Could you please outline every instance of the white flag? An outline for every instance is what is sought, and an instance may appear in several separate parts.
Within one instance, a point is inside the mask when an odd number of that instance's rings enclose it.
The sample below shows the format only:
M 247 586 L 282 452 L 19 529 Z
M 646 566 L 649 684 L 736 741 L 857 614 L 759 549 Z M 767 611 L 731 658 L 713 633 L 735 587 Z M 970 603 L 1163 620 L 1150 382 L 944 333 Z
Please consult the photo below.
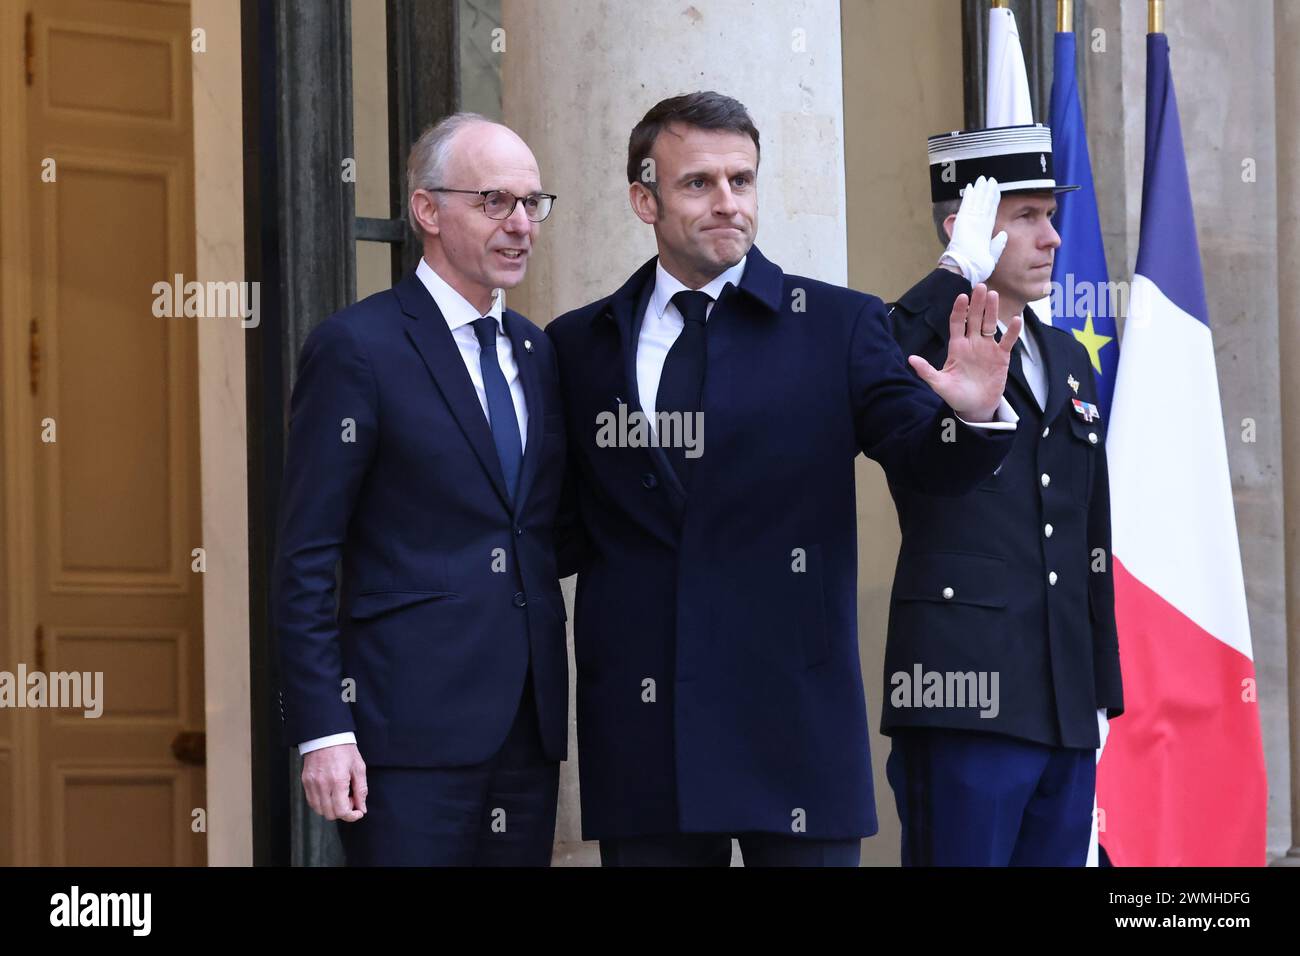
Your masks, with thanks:
M 1026 69 L 1020 39 L 1013 11 L 1007 8 L 990 8 L 986 95 L 986 127 L 994 127 L 1033 124 L 1033 119 Z M 1028 304 L 1037 317 L 1046 324 L 1052 324 L 1052 315 L 1049 296 Z
M 994 127 L 1033 124 L 1033 118 L 1026 70 L 1021 43 L 1013 12 L 1006 8 L 990 9 L 986 96 L 986 127 Z

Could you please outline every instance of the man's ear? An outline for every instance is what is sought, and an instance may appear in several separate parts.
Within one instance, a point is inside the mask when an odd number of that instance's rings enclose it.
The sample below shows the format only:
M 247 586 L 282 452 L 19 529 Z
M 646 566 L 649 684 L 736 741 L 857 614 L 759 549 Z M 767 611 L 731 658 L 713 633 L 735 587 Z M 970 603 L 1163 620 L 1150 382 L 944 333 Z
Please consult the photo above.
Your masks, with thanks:
M 630 183 L 629 192 L 629 201 L 634 212 L 644 223 L 654 225 L 659 219 L 658 200 L 648 186 L 640 182 Z
M 957 217 L 957 213 L 952 213 L 946 217 L 943 223 L 944 230 L 949 240 L 951 240 L 953 232 L 955 221 Z
M 425 233 L 431 235 L 437 235 L 439 231 L 438 218 L 438 205 L 430 192 L 418 188 L 412 195 L 410 201 L 410 207 L 417 222 Z

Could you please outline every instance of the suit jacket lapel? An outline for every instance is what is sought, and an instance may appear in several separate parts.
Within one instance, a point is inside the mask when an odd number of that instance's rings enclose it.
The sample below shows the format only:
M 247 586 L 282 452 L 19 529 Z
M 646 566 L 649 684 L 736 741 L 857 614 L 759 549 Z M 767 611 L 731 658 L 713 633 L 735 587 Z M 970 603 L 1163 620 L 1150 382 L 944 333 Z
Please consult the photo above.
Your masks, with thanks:
M 626 414 L 642 411 L 636 379 L 635 353 L 639 322 L 636 316 L 642 314 L 649 295 L 647 284 L 653 282 L 656 259 L 650 259 L 607 299 L 591 320 L 593 341 L 600 343 L 600 348 L 592 353 L 593 359 L 602 363 L 596 413 L 607 411 L 619 416 L 619 405 L 626 404 Z M 662 466 L 649 447 L 619 449 L 619 454 L 638 457 L 636 467 L 643 475 L 651 471 L 663 484 L 663 494 L 648 495 L 643 499 L 656 521 L 645 525 L 671 548 L 678 543 L 681 517 L 685 503 L 671 489 L 664 471 L 671 471 L 665 460 Z M 569 440 L 586 444 L 591 440 L 591 434 L 575 435 L 571 430 Z
M 949 337 L 949 320 L 953 303 L 960 294 L 970 294 L 971 287 L 963 277 L 942 269 L 937 269 L 905 294 L 896 304 L 913 313 L 922 315 L 946 351 Z M 1009 390 L 1019 390 L 1018 396 L 1025 408 L 1032 409 L 1035 415 L 1040 414 L 1037 401 L 1024 374 L 1022 360 L 1017 354 L 1012 353 L 1008 370 Z M 1034 332 L 1036 342 L 1041 342 L 1044 337 L 1036 326 Z M 1026 309 L 1026 323 L 1030 322 L 1031 311 Z
M 1013 351 L 1009 365 L 1009 378 L 1022 393 L 1022 398 L 1037 412 L 1039 411 L 1037 401 L 1024 374 L 1022 357 L 1017 352 Z
M 488 475 L 501 501 L 509 508 L 510 504 L 499 459 L 488 422 L 458 347 L 445 319 L 421 281 L 411 272 L 394 289 L 405 314 L 413 320 L 406 329 L 406 333 L 419 353 L 449 407 Z
M 514 514 L 518 515 L 521 511 L 537 472 L 543 449 L 545 412 L 534 351 L 521 316 L 508 310 L 503 313 L 503 323 L 512 344 L 515 361 L 523 384 L 528 414 L 527 436 Z
M 1041 322 L 1028 306 L 1024 310 L 1025 324 L 1031 329 L 1044 361 L 1044 373 L 1047 386 L 1047 393 L 1042 419 L 1048 423 L 1056 418 L 1070 393 L 1066 379 L 1076 371 L 1069 368 L 1070 360 L 1067 341 L 1061 340 L 1059 336 L 1047 334 Z
M 637 357 L 639 334 L 645 312 L 655 285 L 655 273 L 652 264 L 649 272 L 635 296 L 616 297 L 612 303 L 612 316 L 619 330 L 623 356 L 624 371 L 631 411 L 645 414 L 638 386 Z M 646 448 L 660 481 L 673 491 L 671 498 L 674 509 L 679 513 L 684 508 L 685 490 L 662 448 L 656 445 Z

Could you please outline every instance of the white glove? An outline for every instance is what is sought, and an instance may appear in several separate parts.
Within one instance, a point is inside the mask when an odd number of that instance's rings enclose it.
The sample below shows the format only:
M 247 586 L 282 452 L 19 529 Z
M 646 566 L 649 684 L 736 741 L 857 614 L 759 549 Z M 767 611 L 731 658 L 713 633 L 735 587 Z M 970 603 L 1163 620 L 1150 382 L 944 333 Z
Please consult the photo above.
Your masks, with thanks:
M 992 235 L 1001 194 L 996 179 L 980 177 L 972 184 L 966 185 L 954 224 L 950 243 L 939 261 L 951 263 L 974 286 L 987 280 L 994 270 L 1008 239 L 1005 231 Z

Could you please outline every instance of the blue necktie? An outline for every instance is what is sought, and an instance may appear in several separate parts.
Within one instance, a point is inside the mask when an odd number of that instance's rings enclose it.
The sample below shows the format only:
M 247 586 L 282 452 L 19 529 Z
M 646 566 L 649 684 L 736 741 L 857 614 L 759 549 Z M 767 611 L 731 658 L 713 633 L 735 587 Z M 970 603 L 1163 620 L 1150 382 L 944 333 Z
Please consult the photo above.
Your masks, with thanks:
M 473 325 L 481 347 L 480 366 L 487 400 L 489 421 L 508 493 L 512 502 L 515 498 L 522 461 L 522 444 L 517 417 L 510 390 L 500 366 L 496 348 L 497 320 L 491 315 L 474 320 Z

